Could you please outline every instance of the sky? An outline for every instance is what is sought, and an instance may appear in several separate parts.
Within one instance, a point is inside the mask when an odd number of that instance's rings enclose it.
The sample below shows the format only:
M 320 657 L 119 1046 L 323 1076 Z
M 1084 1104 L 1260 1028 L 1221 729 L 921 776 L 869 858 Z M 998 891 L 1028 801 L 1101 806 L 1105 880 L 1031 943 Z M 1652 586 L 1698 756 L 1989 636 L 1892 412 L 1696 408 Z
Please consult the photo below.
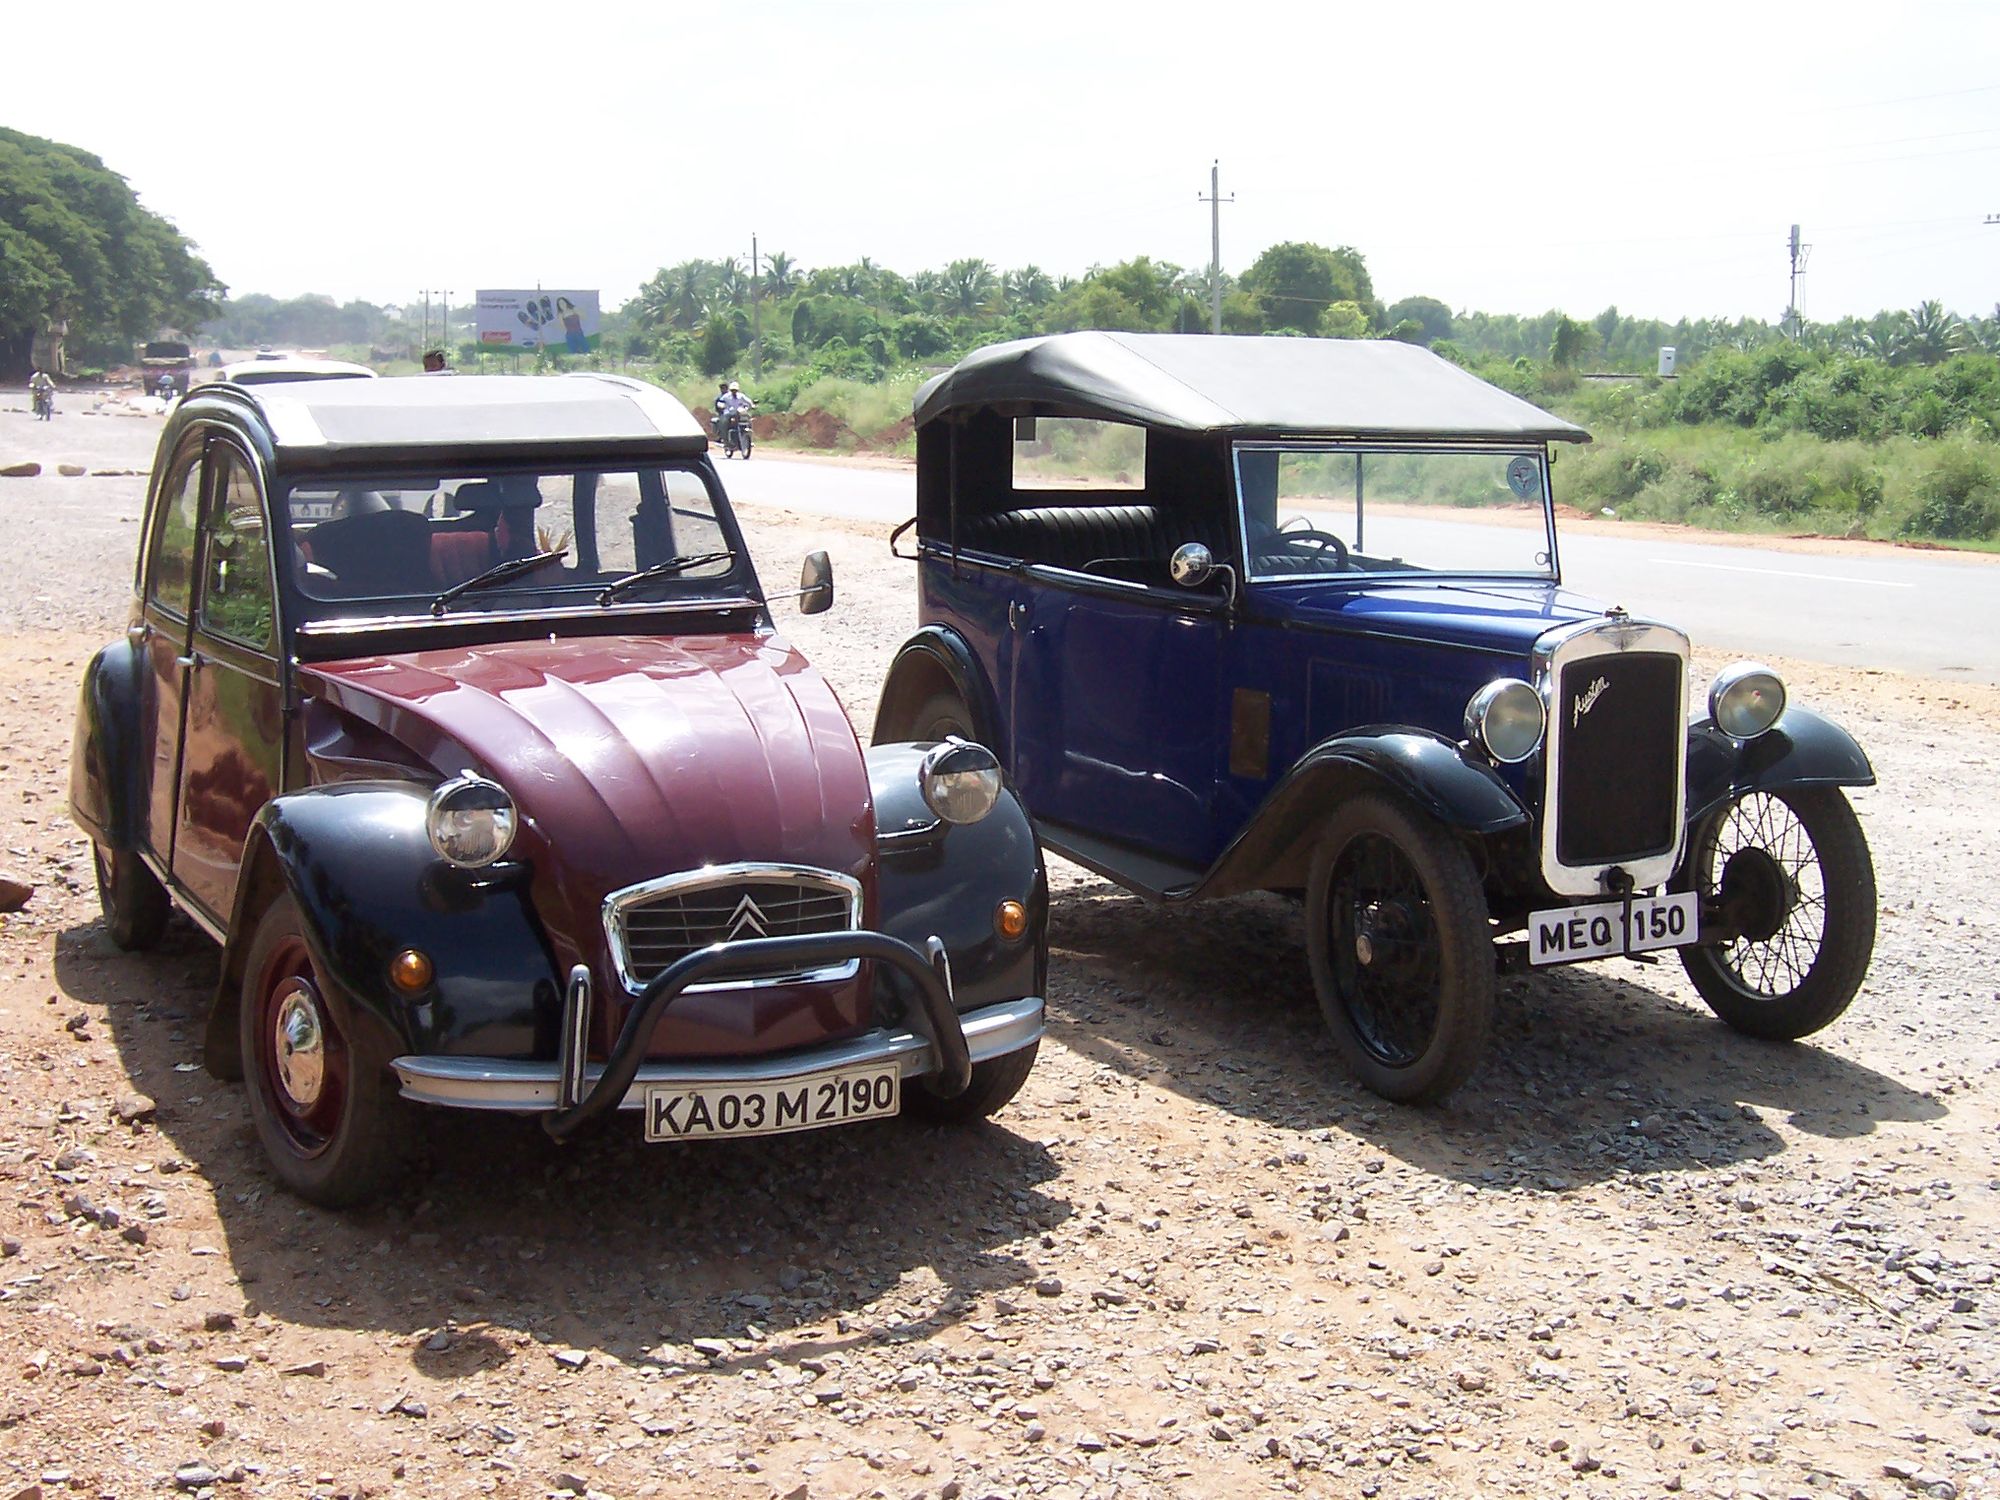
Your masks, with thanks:
M 1961 314 L 1992 314 L 1999 297 L 2000 3 L 1675 3 L 1266 3 L 1245 5 L 756 0 L 752 5 L 315 0 L 222 9 L 101 2 L 14 8 L 0 124 L 91 150 L 193 241 L 230 290 L 399 303 L 433 292 L 528 286 L 598 288 L 613 307 L 662 265 L 776 249 L 808 269 L 863 258 L 907 274 L 966 257 L 1072 275 L 1142 254 L 1192 268 L 1210 261 L 1210 163 L 1220 159 L 1222 267 L 1238 274 L 1269 244 L 1296 239 L 1360 249 L 1384 301 L 1417 294 L 1488 312 L 1780 318 L 1787 304 L 1789 226 L 1811 247 L 1799 299 L 1809 319 L 1941 301 Z

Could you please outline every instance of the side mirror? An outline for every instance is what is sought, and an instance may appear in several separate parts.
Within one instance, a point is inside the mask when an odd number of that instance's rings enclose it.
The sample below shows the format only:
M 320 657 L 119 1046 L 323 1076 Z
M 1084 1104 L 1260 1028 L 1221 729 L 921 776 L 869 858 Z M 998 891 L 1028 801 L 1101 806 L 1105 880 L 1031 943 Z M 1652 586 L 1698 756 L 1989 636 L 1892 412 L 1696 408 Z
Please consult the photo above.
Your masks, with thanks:
M 821 613 L 830 609 L 834 601 L 833 569 L 828 554 L 822 550 L 807 554 L 803 564 L 800 579 L 799 601 L 800 613 L 807 615 Z
M 1215 570 L 1212 554 L 1206 546 L 1196 541 L 1180 545 L 1172 554 L 1169 565 L 1170 576 L 1177 585 L 1186 588 L 1199 587 L 1210 579 Z

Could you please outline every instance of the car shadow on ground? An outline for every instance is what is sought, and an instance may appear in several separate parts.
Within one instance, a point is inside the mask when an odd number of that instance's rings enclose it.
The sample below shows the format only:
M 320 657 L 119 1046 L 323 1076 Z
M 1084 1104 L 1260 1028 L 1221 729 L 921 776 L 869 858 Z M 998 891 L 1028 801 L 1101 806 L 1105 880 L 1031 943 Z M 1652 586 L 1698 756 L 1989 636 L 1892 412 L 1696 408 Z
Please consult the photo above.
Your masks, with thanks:
M 105 1024 L 130 1076 L 158 1105 L 153 1129 L 211 1188 L 231 1265 L 256 1309 L 299 1324 L 408 1333 L 453 1324 L 525 1332 L 541 1342 L 643 1360 L 662 1346 L 706 1337 L 742 1341 L 719 1363 L 756 1363 L 881 1339 L 917 1339 L 963 1320 L 985 1299 L 1034 1279 L 1034 1240 L 1072 1216 L 1049 1150 L 996 1122 L 953 1130 L 896 1119 L 807 1134 L 672 1148 L 644 1145 L 633 1115 L 560 1146 L 529 1119 L 418 1110 L 425 1162 L 406 1190 L 381 1203 L 337 1214 L 310 1207 L 287 1195 L 264 1165 L 240 1084 L 219 1082 L 198 1067 L 203 1025 L 219 966 L 216 947 L 177 917 L 158 951 L 119 954 L 95 921 L 65 930 L 56 941 L 55 979 L 72 1000 L 104 1007 Z M 489 1331 L 413 1357 L 446 1375 L 509 1357 L 512 1342 Z
M 1176 908 L 1147 904 L 1102 881 L 1064 889 L 1051 912 L 1052 1036 L 1092 1060 L 1263 1123 L 1301 1130 L 1333 1126 L 1423 1169 L 1460 1181 L 1550 1191 L 1617 1176 L 1745 1163 L 1782 1153 L 1787 1141 L 1761 1114 L 1779 1112 L 1797 1130 L 1829 1140 L 1864 1135 L 1884 1121 L 1927 1121 L 1947 1113 L 1940 1101 L 1813 1042 L 1773 1045 L 1732 1032 L 1695 1001 L 1667 993 L 1681 973 L 1677 961 L 1644 967 L 1620 960 L 1502 977 L 1488 1057 L 1444 1105 L 1419 1108 L 1386 1103 L 1353 1080 L 1328 1038 L 1306 963 L 1302 904 L 1263 894 Z

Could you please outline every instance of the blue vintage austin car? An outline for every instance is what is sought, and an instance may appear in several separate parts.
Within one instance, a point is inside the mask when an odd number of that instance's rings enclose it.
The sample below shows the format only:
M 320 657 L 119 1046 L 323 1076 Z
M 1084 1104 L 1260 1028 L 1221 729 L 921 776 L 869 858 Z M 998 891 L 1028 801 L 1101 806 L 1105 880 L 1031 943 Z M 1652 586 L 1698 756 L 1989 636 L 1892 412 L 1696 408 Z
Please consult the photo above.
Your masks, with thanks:
M 1587 432 L 1403 343 L 1084 333 L 984 348 L 918 392 L 917 550 L 922 626 L 897 654 L 877 713 L 876 741 L 965 735 L 997 749 L 1047 848 L 1168 904 L 1262 888 L 1303 895 L 1314 988 L 1340 1050 L 1371 1089 L 1398 1101 L 1440 1098 L 1473 1071 L 1486 1043 L 1497 969 L 1675 949 L 1704 1000 L 1730 1025 L 1759 1037 L 1796 1038 L 1829 1024 L 1855 996 L 1872 954 L 1876 900 L 1868 847 L 1841 787 L 1873 783 L 1869 761 L 1845 731 L 1788 700 L 1778 675 L 1753 662 L 1724 670 L 1691 714 L 1686 635 L 1563 588 L 1549 476 L 1554 445 L 1588 442 Z

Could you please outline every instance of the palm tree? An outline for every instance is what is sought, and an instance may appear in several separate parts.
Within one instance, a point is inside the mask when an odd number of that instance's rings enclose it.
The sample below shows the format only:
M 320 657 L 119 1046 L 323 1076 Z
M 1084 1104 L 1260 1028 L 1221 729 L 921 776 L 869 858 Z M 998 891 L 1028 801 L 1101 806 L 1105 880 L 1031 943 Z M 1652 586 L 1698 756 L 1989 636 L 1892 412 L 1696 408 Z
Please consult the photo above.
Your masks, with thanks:
M 671 306 L 668 319 L 674 327 L 691 332 L 699 323 L 702 300 L 708 284 L 709 263 L 701 260 L 688 260 L 660 273 L 667 299 Z
M 1011 307 L 1018 308 L 1040 308 L 1052 300 L 1055 294 L 1054 284 L 1050 277 L 1037 266 L 1031 264 L 1007 272 L 1002 279 L 1002 291 Z
M 774 299 L 781 299 L 795 289 L 804 271 L 785 252 L 773 252 L 764 260 L 763 279 L 764 289 Z
M 749 287 L 749 280 L 740 259 L 732 257 L 712 264 L 713 269 L 711 286 L 733 305 L 740 304 L 747 298 Z
M 1904 356 L 1908 361 L 1927 366 L 1942 362 L 1965 347 L 1967 336 L 1964 324 L 1945 310 L 1939 300 L 1925 300 L 1908 315 L 1907 334 Z
M 976 315 L 991 298 L 998 284 L 992 267 L 982 259 L 962 259 L 951 262 L 944 273 L 947 291 L 954 309 L 959 315 L 969 317 Z

